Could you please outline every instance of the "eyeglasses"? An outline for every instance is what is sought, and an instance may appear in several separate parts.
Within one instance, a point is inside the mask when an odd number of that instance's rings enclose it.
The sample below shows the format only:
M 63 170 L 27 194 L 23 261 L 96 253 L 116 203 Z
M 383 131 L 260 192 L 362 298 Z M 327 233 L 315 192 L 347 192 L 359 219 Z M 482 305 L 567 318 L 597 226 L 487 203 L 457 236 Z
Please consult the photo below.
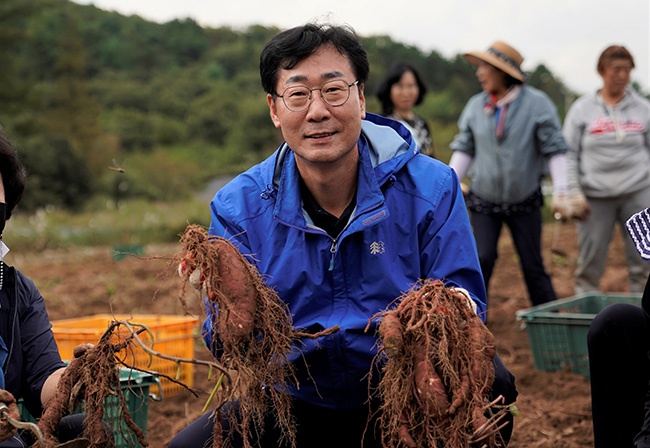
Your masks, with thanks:
M 288 109 L 295 112 L 300 112 L 307 109 L 311 103 L 313 96 L 312 92 L 318 90 L 324 102 L 333 107 L 341 106 L 346 103 L 350 95 L 350 88 L 355 85 L 358 85 L 359 79 L 350 84 L 343 80 L 333 80 L 325 83 L 319 88 L 311 89 L 304 85 L 292 86 L 285 89 L 281 95 L 276 93 L 276 96 L 281 98 Z

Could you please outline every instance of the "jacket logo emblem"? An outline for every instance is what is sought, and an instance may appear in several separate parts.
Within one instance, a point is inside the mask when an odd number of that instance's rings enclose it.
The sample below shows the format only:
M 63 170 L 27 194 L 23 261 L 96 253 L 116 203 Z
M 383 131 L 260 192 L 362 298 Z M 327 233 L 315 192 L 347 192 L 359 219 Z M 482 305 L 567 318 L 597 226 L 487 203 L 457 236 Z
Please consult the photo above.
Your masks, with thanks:
M 381 241 L 377 241 L 370 244 L 370 253 L 373 255 L 383 254 L 385 251 L 385 247 L 383 242 Z

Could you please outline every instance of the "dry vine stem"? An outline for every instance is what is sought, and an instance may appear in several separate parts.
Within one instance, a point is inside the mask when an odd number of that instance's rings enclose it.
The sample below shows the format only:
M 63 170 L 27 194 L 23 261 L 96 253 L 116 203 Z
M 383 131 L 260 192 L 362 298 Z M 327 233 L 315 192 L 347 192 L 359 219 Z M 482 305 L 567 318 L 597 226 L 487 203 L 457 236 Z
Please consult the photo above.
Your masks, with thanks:
M 468 305 L 464 295 L 436 280 L 424 280 L 399 298 L 396 308 L 379 313 L 371 318 L 382 317 L 379 329 L 381 345 L 379 356 L 388 355 L 379 386 L 382 411 L 379 422 L 382 430 L 382 439 L 385 447 L 446 447 L 463 448 L 476 446 L 485 447 L 496 447 L 504 445 L 498 431 L 509 409 L 504 405 L 489 401 L 488 395 L 494 379 L 493 359 L 495 355 L 495 342 L 492 334 Z
M 220 365 L 209 361 L 173 357 L 156 352 L 140 339 L 139 333 L 149 330 L 141 324 L 124 321 L 112 321 L 97 344 L 86 347 L 82 353 L 76 353 L 61 377 L 55 395 L 47 405 L 43 414 L 38 423 L 43 439 L 36 444 L 36 448 L 55 448 L 60 446 L 54 434 L 62 417 L 75 410 L 76 406 L 82 403 L 87 416 L 84 421 L 85 428 L 84 439 L 89 441 L 89 447 L 109 448 L 114 446 L 114 440 L 102 422 L 105 412 L 105 398 L 115 395 L 119 400 L 119 412 L 110 418 L 122 419 L 128 428 L 133 431 L 141 446 L 149 446 L 144 434 L 131 417 L 120 382 L 119 371 L 120 366 L 165 377 L 193 392 L 188 386 L 173 378 L 130 365 L 126 360 L 131 358 L 135 363 L 134 347 L 139 346 L 150 355 L 181 363 L 190 363 L 207 366 L 219 370 L 225 376 L 224 391 L 229 394 L 230 375 Z
M 203 226 L 189 225 L 182 236 L 180 258 L 182 278 L 181 299 L 188 283 L 201 290 L 217 319 L 217 324 L 213 326 L 214 346 L 219 347 L 221 352 L 220 361 L 226 369 L 236 371 L 234 378 L 234 389 L 239 401 L 239 417 L 233 412 L 229 413 L 231 428 L 235 428 L 242 436 L 245 448 L 252 448 L 251 434 L 262 432 L 265 413 L 273 412 L 283 437 L 290 446 L 296 446 L 294 418 L 291 413 L 291 401 L 287 390 L 290 380 L 295 380 L 288 356 L 296 339 L 302 337 L 319 337 L 337 330 L 336 326 L 316 335 L 307 335 L 294 331 L 288 307 L 263 280 L 256 268 L 243 257 L 238 250 L 226 239 L 208 235 Z M 221 437 L 220 418 L 216 418 L 213 447 L 228 446 L 230 441 Z M 260 385 L 273 386 L 264 388 Z
M 72 412 L 78 404 L 84 401 L 84 410 L 87 414 L 84 423 L 84 438 L 88 439 L 90 447 L 114 448 L 113 438 L 103 423 L 105 410 L 104 399 L 110 396 L 118 396 L 120 409 L 118 414 L 133 432 L 142 446 L 148 446 L 143 433 L 131 417 L 123 394 L 120 389 L 119 369 L 116 354 L 129 345 L 130 339 L 116 343 L 112 342 L 112 335 L 119 324 L 113 322 L 104 333 L 98 343 L 70 361 L 59 382 L 55 395 L 48 403 L 38 425 L 42 432 L 45 440 L 44 447 L 38 448 L 56 448 L 59 443 L 54 434 L 62 417 Z

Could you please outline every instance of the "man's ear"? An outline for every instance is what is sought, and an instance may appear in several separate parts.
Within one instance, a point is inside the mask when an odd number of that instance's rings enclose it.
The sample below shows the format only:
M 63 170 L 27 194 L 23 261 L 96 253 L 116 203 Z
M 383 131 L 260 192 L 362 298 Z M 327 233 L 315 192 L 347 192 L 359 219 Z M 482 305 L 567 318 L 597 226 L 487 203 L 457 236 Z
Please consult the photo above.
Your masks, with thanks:
M 267 94 L 267 102 L 269 106 L 270 116 L 275 127 L 279 129 L 281 126 L 279 117 L 277 112 L 276 101 L 275 97 L 271 94 Z
M 360 84 L 358 85 L 360 100 L 360 115 L 362 119 L 366 117 L 366 109 L 365 90 L 365 86 L 364 84 Z

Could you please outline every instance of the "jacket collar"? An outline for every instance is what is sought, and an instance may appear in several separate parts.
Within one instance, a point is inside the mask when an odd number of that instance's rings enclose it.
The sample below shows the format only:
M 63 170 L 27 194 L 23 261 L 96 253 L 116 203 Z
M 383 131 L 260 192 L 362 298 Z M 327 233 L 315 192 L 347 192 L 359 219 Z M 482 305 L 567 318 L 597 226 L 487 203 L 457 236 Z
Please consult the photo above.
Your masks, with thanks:
M 385 181 L 386 175 L 398 170 L 419 152 L 411 133 L 403 124 L 398 121 L 367 112 L 366 118 L 362 120 L 362 129 L 358 144 L 361 155 L 367 150 L 373 168 L 382 167 L 378 174 L 385 173 L 382 177 Z M 275 160 L 272 183 L 276 190 L 279 188 L 281 178 L 286 167 L 288 158 L 293 160 L 293 154 L 290 147 L 285 142 L 278 149 Z M 291 165 L 295 168 L 295 161 Z
M 366 118 L 362 121 L 362 131 L 358 142 L 359 154 L 359 179 L 357 189 L 357 207 L 354 214 L 358 215 L 384 206 L 384 198 L 381 187 L 419 151 L 409 131 L 400 123 L 394 120 L 368 113 Z M 274 211 L 276 218 L 291 223 L 298 224 L 304 220 L 310 221 L 302 209 L 299 184 L 299 174 L 296 166 L 294 154 L 285 142 L 277 151 L 272 179 L 273 189 L 278 193 Z

